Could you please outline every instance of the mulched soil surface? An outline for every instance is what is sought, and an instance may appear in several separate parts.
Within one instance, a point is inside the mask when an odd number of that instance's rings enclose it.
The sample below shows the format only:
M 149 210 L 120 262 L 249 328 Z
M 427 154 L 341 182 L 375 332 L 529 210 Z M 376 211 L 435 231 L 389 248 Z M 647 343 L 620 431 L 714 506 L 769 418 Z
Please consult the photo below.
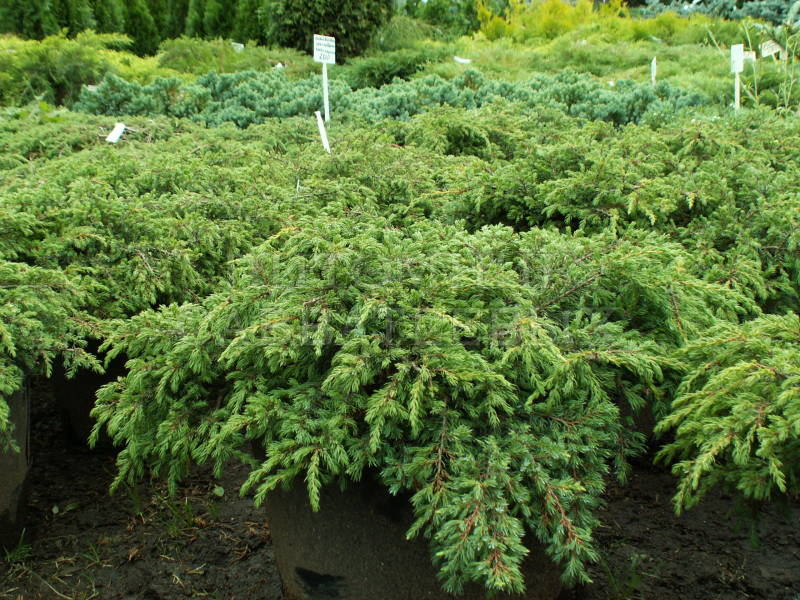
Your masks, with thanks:
M 203 469 L 193 474 L 172 499 L 159 482 L 107 493 L 115 469 L 113 453 L 92 451 L 69 439 L 47 402 L 39 402 L 32 435 L 34 446 L 26 544 L 0 563 L 0 599 L 163 600 L 202 598 L 221 600 L 284 600 L 263 511 L 237 493 L 247 471 L 232 465 L 218 481 Z M 603 560 L 592 568 L 593 584 L 563 593 L 564 600 L 725 600 L 729 599 L 800 600 L 800 501 L 783 510 L 771 508 L 758 521 L 755 546 L 745 519 L 736 516 L 732 499 L 718 494 L 680 517 L 675 516 L 670 502 L 675 483 L 669 473 L 644 464 L 637 466 L 627 486 L 610 485 L 607 508 L 600 514 L 604 525 L 596 533 Z

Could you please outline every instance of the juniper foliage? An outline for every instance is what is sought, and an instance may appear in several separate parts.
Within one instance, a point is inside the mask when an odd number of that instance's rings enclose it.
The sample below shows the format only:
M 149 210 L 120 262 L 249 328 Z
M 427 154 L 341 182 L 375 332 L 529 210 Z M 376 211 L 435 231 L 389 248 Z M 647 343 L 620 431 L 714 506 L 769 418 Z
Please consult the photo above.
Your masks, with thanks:
M 101 389 L 94 415 L 123 448 L 114 487 L 142 476 L 147 468 L 166 477 L 173 488 L 192 463 L 212 462 L 218 473 L 231 457 L 253 464 L 246 442 L 263 444 L 268 458 L 254 466 L 244 489 L 255 488 L 258 503 L 279 485 L 303 481 L 315 507 L 321 486 L 361 478 L 366 470 L 375 470 L 391 492 L 412 491 L 416 520 L 408 534 L 428 537 L 446 590 L 456 591 L 472 579 L 496 590 L 522 590 L 519 564 L 526 551 L 521 541 L 526 529 L 543 542 L 570 582 L 587 579 L 586 562 L 597 558 L 591 538 L 608 469 L 624 477 L 627 456 L 641 448 L 641 437 L 625 427 L 619 413 L 620 403 L 640 408 L 656 395 L 666 372 L 676 367 L 665 355 L 683 328 L 701 328 L 716 319 L 709 301 L 723 299 L 733 315 L 740 309 L 737 294 L 682 274 L 683 250 L 656 236 L 580 238 L 535 229 L 521 235 L 499 226 L 472 233 L 429 220 L 394 229 L 384 219 L 365 214 L 306 221 L 280 232 L 238 262 L 231 284 L 203 301 L 144 312 L 121 325 L 109 339 L 110 355 L 128 355 L 129 376 Z
M 677 391 L 670 415 L 659 424 L 659 431 L 673 431 L 676 438 L 659 452 L 658 458 L 666 462 L 674 462 L 673 471 L 680 479 L 674 502 L 677 513 L 696 505 L 714 485 L 735 491 L 748 500 L 761 502 L 796 494 L 800 486 L 800 470 L 797 459 L 800 448 L 800 319 L 796 312 L 783 315 L 771 315 L 741 324 L 720 324 L 683 348 L 676 358 L 691 366 Z
M 518 589 L 523 532 L 542 540 L 570 580 L 581 580 L 595 555 L 590 538 L 607 473 L 625 476 L 626 459 L 644 440 L 630 414 L 643 409 L 665 419 L 660 430 L 674 431 L 675 441 L 662 454 L 682 477 L 678 506 L 688 507 L 715 484 L 738 489 L 748 498 L 779 497 L 797 490 L 796 376 L 798 261 L 798 123 L 761 110 L 725 117 L 697 114 L 665 123 L 647 118 L 643 125 L 588 122 L 556 109 L 494 100 L 474 110 L 438 106 L 405 121 L 383 120 L 377 126 L 349 117 L 332 130 L 333 154 L 322 158 L 314 119 L 270 120 L 243 130 L 226 123 L 210 130 L 185 120 L 126 118 L 131 130 L 119 146 L 102 142 L 114 119 L 35 107 L 3 112 L 0 121 L 0 227 L 3 322 L 0 385 L 5 395 L 19 386 L 25 373 L 74 357 L 83 368 L 100 367 L 82 350 L 90 339 L 108 340 L 108 350 L 129 357 L 129 375 L 102 391 L 96 414 L 122 445 L 118 483 L 155 472 L 175 484 L 193 463 L 239 459 L 253 466 L 249 484 L 260 497 L 291 479 L 307 488 L 313 501 L 320 488 L 376 472 L 389 490 L 414 494 L 415 534 L 427 537 L 448 590 L 475 579 L 494 589 Z M 266 446 L 267 460 L 254 463 L 248 449 L 252 441 Z
M 556 107 L 571 115 L 591 119 L 602 119 L 618 124 L 637 122 L 650 113 L 663 119 L 685 108 L 705 103 L 703 98 L 662 83 L 655 87 L 630 81 L 620 81 L 613 89 L 588 76 L 566 71 L 553 75 L 538 75 L 525 82 L 511 83 L 488 80 L 476 70 L 468 70 L 450 81 L 434 75 L 410 81 L 398 81 L 378 88 L 365 88 L 354 91 L 344 81 L 333 79 L 330 86 L 330 101 L 335 111 L 372 121 L 388 118 L 405 119 L 434 107 L 444 105 L 467 109 L 478 108 L 499 99 L 513 100 L 529 108 L 545 105 Z M 271 118 L 313 114 L 322 105 L 322 93 L 317 76 L 293 81 L 279 71 L 266 73 L 244 72 L 220 75 L 213 73 L 200 77 L 192 84 L 183 84 L 179 79 L 158 79 L 145 87 L 109 74 L 95 90 L 84 90 L 74 109 L 96 114 L 165 114 L 189 118 L 213 126 L 227 121 L 243 127 Z
M 25 379 L 34 372 L 49 376 L 55 359 L 62 361 L 68 372 L 73 373 L 79 368 L 97 370 L 101 368 L 96 358 L 85 351 L 86 327 L 79 316 L 82 292 L 79 282 L 59 270 L 42 269 L 8 259 L 8 248 L 0 247 L 0 449 L 17 449 L 12 433 L 13 429 L 6 400 L 24 385 Z M 26 229 L 32 225 L 23 219 L 4 219 L 0 220 L 0 231 Z

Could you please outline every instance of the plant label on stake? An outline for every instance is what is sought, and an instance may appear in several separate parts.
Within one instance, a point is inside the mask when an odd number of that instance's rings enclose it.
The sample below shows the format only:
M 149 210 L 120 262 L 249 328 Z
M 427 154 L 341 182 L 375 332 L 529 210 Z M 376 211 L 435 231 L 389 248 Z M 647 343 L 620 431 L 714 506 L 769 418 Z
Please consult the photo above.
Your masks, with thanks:
M 106 139 L 107 142 L 112 143 L 117 143 L 123 134 L 126 128 L 125 123 L 116 123 L 114 128 L 109 134 Z
M 737 110 L 741 108 L 741 74 L 744 69 L 744 62 L 745 56 L 743 44 L 736 44 L 731 46 L 731 72 L 735 74 L 734 97 L 734 105 Z
M 324 148 L 330 155 L 331 150 L 327 136 L 325 125 L 321 115 L 320 111 L 315 111 L 321 139 Z M 298 184 L 299 186 L 299 179 Z
M 763 42 L 760 46 L 760 51 L 762 58 L 770 57 L 780 53 L 782 58 L 784 50 L 776 41 L 770 39 L 770 40 Z
M 657 59 L 658 58 L 654 57 L 651 62 L 651 82 L 654 87 L 656 85 L 657 77 Z
M 326 123 L 330 121 L 329 98 L 327 64 L 335 64 L 335 37 L 318 35 L 314 34 L 314 61 L 322 64 L 323 99 L 325 119 Z

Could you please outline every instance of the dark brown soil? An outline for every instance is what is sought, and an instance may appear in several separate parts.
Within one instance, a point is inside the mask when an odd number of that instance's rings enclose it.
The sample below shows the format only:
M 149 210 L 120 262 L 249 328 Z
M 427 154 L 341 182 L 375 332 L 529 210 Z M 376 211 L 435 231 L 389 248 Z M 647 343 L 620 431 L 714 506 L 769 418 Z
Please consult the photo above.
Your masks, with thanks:
M 192 476 L 173 499 L 160 483 L 120 490 L 110 498 L 107 492 L 114 470 L 114 455 L 92 452 L 70 441 L 48 412 L 34 416 L 35 422 L 29 524 L 24 544 L 0 564 L 0 599 L 96 599 L 109 600 L 208 598 L 222 600 L 283 600 L 263 511 L 254 507 L 250 498 L 239 498 L 238 489 L 246 474 L 242 467 L 231 467 L 218 482 L 203 470 Z M 576 600 L 724 600 L 731 599 L 800 600 L 800 503 L 782 512 L 770 508 L 757 525 L 759 545 L 753 547 L 746 523 L 731 514 L 732 499 L 717 495 L 678 519 L 669 504 L 674 485 L 669 473 L 646 466 L 637 467 L 628 486 L 610 488 L 607 509 L 601 514 L 604 526 L 596 533 L 603 560 L 593 568 L 594 584 L 568 592 L 565 597 Z

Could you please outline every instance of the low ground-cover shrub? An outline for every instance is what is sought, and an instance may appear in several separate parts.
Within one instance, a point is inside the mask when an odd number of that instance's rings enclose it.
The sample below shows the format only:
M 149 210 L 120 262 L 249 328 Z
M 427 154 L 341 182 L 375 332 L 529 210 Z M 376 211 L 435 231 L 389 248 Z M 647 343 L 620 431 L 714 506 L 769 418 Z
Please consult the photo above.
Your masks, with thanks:
M 491 550 L 471 529 L 468 561 L 453 551 L 464 504 L 481 476 L 498 484 L 482 523 L 514 532 L 500 552 L 509 570 L 503 585 L 515 586 L 524 529 L 544 540 L 569 577 L 580 579 L 592 554 L 589 537 L 608 465 L 624 473 L 624 457 L 642 442 L 619 407 L 652 410 L 676 436 L 665 457 L 677 459 L 683 505 L 715 483 L 730 485 L 768 475 L 773 478 L 741 490 L 754 497 L 797 488 L 790 462 L 799 434 L 785 423 L 795 415 L 793 318 L 800 288 L 800 216 L 797 212 L 800 154 L 796 121 L 764 110 L 664 118 L 633 105 L 624 115 L 643 114 L 644 124 L 619 125 L 572 116 L 587 91 L 609 102 L 635 96 L 565 73 L 557 93 L 543 77 L 518 87 L 469 72 L 453 83 L 433 78 L 384 86 L 384 90 L 414 90 L 426 113 L 382 121 L 375 89 L 351 92 L 376 101 L 372 113 L 354 114 L 331 126 L 332 155 L 323 152 L 313 118 L 270 119 L 242 130 L 229 124 L 207 129 L 189 121 L 141 117 L 131 122 L 133 135 L 114 146 L 101 141 L 115 120 L 66 112 L 44 118 L 18 112 L 0 123 L 0 145 L 16 149 L 0 172 L 0 253 L 8 288 L 0 287 L 2 311 L 0 392 L 16 389 L 24 373 L 65 355 L 97 367 L 80 349 L 92 338 L 131 358 L 129 376 L 105 390 L 97 415 L 123 445 L 118 482 L 151 469 L 175 481 L 190 463 L 246 457 L 244 440 L 264 442 L 272 458 L 255 466 L 251 484 L 264 492 L 284 480 L 304 474 L 313 500 L 317 486 L 358 475 L 370 460 L 390 489 L 416 491 L 417 526 L 441 554 L 444 580 L 453 587 L 472 579 L 500 585 L 467 564 Z M 447 480 L 438 480 L 429 460 L 441 448 L 467 458 L 446 460 Z M 236 77 L 214 75 L 214 94 L 239 98 Z M 751 420 L 762 393 L 776 399 L 768 425 Z M 30 314 L 20 310 L 39 284 L 43 291 Z M 716 450 L 704 445 L 704 434 L 732 445 Z M 551 519 L 563 509 L 569 524 L 560 530 Z M 719 410 L 709 413 L 703 399 L 719 396 Z M 715 345 L 725 350 L 718 365 L 709 362 Z M 505 467 L 490 473 L 479 466 L 490 460 Z M 489 508 L 507 507 L 499 522 Z
M 62 109 L 58 109 L 44 102 L 36 102 L 22 107 L 0 110 L 0 139 L 4 152 L 0 158 L 0 172 L 39 160 L 47 160 L 71 154 L 90 147 L 107 145 L 105 140 L 115 122 L 107 117 L 78 114 Z M 138 118 L 126 119 L 127 130 L 124 138 L 129 141 L 142 141 L 148 143 L 165 140 L 188 131 L 196 131 L 196 126 L 188 122 L 178 122 L 160 118 Z
M 800 472 L 797 458 L 800 451 L 800 321 L 796 312 L 780 316 L 768 316 L 739 325 L 730 323 L 713 328 L 681 350 L 677 358 L 691 367 L 679 388 L 669 416 L 659 424 L 660 431 L 674 430 L 675 439 L 660 451 L 659 458 L 667 462 L 677 461 L 672 470 L 681 479 L 675 501 L 677 511 L 694 506 L 712 488 L 717 485 L 736 491 L 748 500 L 759 502 L 795 495 L 800 491 Z
M 54 361 L 62 361 L 69 373 L 81 368 L 101 369 L 98 360 L 84 350 L 87 329 L 81 320 L 82 289 L 78 278 L 68 276 L 60 270 L 44 269 L 9 260 L 7 249 L 0 246 L 0 451 L 13 446 L 13 426 L 9 421 L 9 412 L 6 399 L 23 387 L 26 377 L 33 373 L 50 374 Z M 3 236 L 19 234 L 20 221 L 13 228 L 7 218 L 1 218 L 0 231 Z
M 129 46 L 130 41 L 127 37 L 116 34 L 98 34 L 87 32 L 68 40 L 63 34 L 48 37 L 41 41 L 30 41 L 8 36 L 0 38 L 0 105 L 22 105 L 39 98 L 55 105 L 70 105 L 77 100 L 81 90 L 85 85 L 98 83 L 107 72 L 115 73 L 133 81 L 146 82 L 156 77 L 174 74 L 170 70 L 159 67 L 155 59 L 144 59 L 119 49 Z
M 166 40 L 160 44 L 157 59 L 160 66 L 183 73 L 202 75 L 211 71 L 226 73 L 241 71 L 260 71 L 283 67 L 290 76 L 306 76 L 319 71 L 319 65 L 314 63 L 311 55 L 293 49 L 264 47 L 249 43 L 239 52 L 229 40 L 222 39 L 210 40 L 202 40 L 194 38 L 181 37 L 176 39 Z
M 53 121 L 18 115 L 0 122 L 0 145 L 13 151 L 5 157 L 0 174 L 0 257 L 6 266 L 2 307 L 7 313 L 0 336 L 3 342 L 0 394 L 5 397 L 19 387 L 26 373 L 59 359 L 69 371 L 72 364 L 101 368 L 83 350 L 113 331 L 114 322 L 163 303 L 200 299 L 226 281 L 231 273 L 229 262 L 300 216 L 313 213 L 329 203 L 344 211 L 358 211 L 372 205 L 397 226 L 426 215 L 432 208 L 423 195 L 437 191 L 436 169 L 451 159 L 426 153 L 422 169 L 420 154 L 390 146 L 393 140 L 367 131 L 351 137 L 347 149 L 332 164 L 319 162 L 319 144 L 315 123 L 306 120 L 253 127 L 245 131 L 230 126 L 207 130 L 185 121 L 138 119 L 127 121 L 133 130 L 115 147 L 103 141 L 114 121 L 61 111 Z M 7 434 L 7 413 L 1 413 L 0 429 Z
M 742 290 L 769 311 L 797 310 L 800 285 L 800 226 L 796 191 L 800 176 L 796 166 L 800 153 L 796 122 L 762 111 L 737 116 L 681 119 L 652 128 L 632 125 L 620 129 L 601 122 L 586 124 L 533 112 L 547 124 L 538 129 L 527 126 L 522 117 L 509 117 L 510 106 L 504 110 L 484 109 L 482 118 L 466 120 L 442 112 L 418 119 L 432 124 L 418 133 L 402 135 L 436 148 L 434 133 L 449 128 L 473 127 L 472 144 L 483 144 L 472 154 L 500 156 L 469 172 L 456 174 L 447 184 L 461 193 L 451 195 L 443 210 L 477 228 L 488 223 L 508 223 L 520 228 L 535 226 L 592 232 L 633 227 L 662 231 L 692 250 L 697 274 Z M 510 142 L 517 152 L 512 156 L 487 142 L 503 130 L 509 142 L 524 132 L 528 144 Z
M 92 290 L 86 299 L 87 309 L 100 318 L 125 316 L 160 303 L 187 299 L 208 293 L 226 272 L 226 264 L 275 228 L 280 221 L 255 191 L 254 169 L 248 163 L 256 153 L 254 145 L 239 145 L 240 155 L 234 159 L 235 140 L 229 139 L 224 160 L 212 144 L 198 146 L 197 126 L 179 138 L 158 143 L 158 125 L 153 140 L 130 138 L 124 146 L 95 145 L 61 158 L 7 171 L 4 179 L 2 208 L 36 219 L 27 236 L 17 238 L 17 254 L 22 260 L 43 267 L 81 272 Z M 221 130 L 216 143 L 225 138 Z
M 596 557 L 590 537 L 609 465 L 624 473 L 625 458 L 641 441 L 621 423 L 617 403 L 640 408 L 659 395 L 664 374 L 678 367 L 666 355 L 682 337 L 710 326 L 722 309 L 738 314 L 742 298 L 721 286 L 702 282 L 683 272 L 684 250 L 656 235 L 578 237 L 537 230 L 515 235 L 510 228 L 494 227 L 473 233 L 425 219 L 399 229 L 365 211 L 345 217 L 321 216 L 280 233 L 239 261 L 231 284 L 204 301 L 148 311 L 121 325 L 109 340 L 112 355 L 121 351 L 131 358 L 129 376 L 102 389 L 94 414 L 123 448 L 116 483 L 136 480 L 149 469 L 176 484 L 191 463 L 213 461 L 218 471 L 231 456 L 252 463 L 245 441 L 263 443 L 268 458 L 255 464 L 246 488 L 256 487 L 259 502 L 274 487 L 303 477 L 313 506 L 319 504 L 319 487 L 360 478 L 367 468 L 376 469 L 387 489 L 411 491 L 416 519 L 410 533 L 428 536 L 446 588 L 454 590 L 473 579 L 492 589 L 521 589 L 520 562 L 526 551 L 521 542 L 526 529 L 543 542 L 570 582 L 586 578 L 585 564 Z M 479 568 L 489 560 L 497 569 Z
M 621 80 L 613 87 L 571 71 L 550 75 L 537 75 L 524 82 L 509 83 L 489 80 L 476 71 L 469 70 L 451 81 L 432 76 L 405 82 L 400 81 L 378 88 L 364 88 L 354 92 L 342 80 L 331 81 L 330 100 L 333 110 L 352 117 L 374 121 L 386 118 L 405 119 L 436 106 L 445 105 L 461 108 L 477 108 L 500 98 L 519 102 L 529 108 L 542 105 L 555 106 L 574 116 L 607 120 L 617 124 L 640 121 L 649 111 L 655 111 L 664 117 L 688 107 L 704 104 L 702 96 L 684 92 L 665 83 L 654 86 Z M 322 105 L 322 91 L 317 78 L 292 81 L 280 72 L 260 73 L 243 72 L 229 75 L 209 74 L 188 85 L 182 85 L 178 79 L 160 79 L 145 87 L 110 75 L 94 90 L 84 90 L 75 109 L 96 114 L 165 114 L 190 118 L 208 125 L 233 122 L 242 128 L 271 118 L 313 114 Z

